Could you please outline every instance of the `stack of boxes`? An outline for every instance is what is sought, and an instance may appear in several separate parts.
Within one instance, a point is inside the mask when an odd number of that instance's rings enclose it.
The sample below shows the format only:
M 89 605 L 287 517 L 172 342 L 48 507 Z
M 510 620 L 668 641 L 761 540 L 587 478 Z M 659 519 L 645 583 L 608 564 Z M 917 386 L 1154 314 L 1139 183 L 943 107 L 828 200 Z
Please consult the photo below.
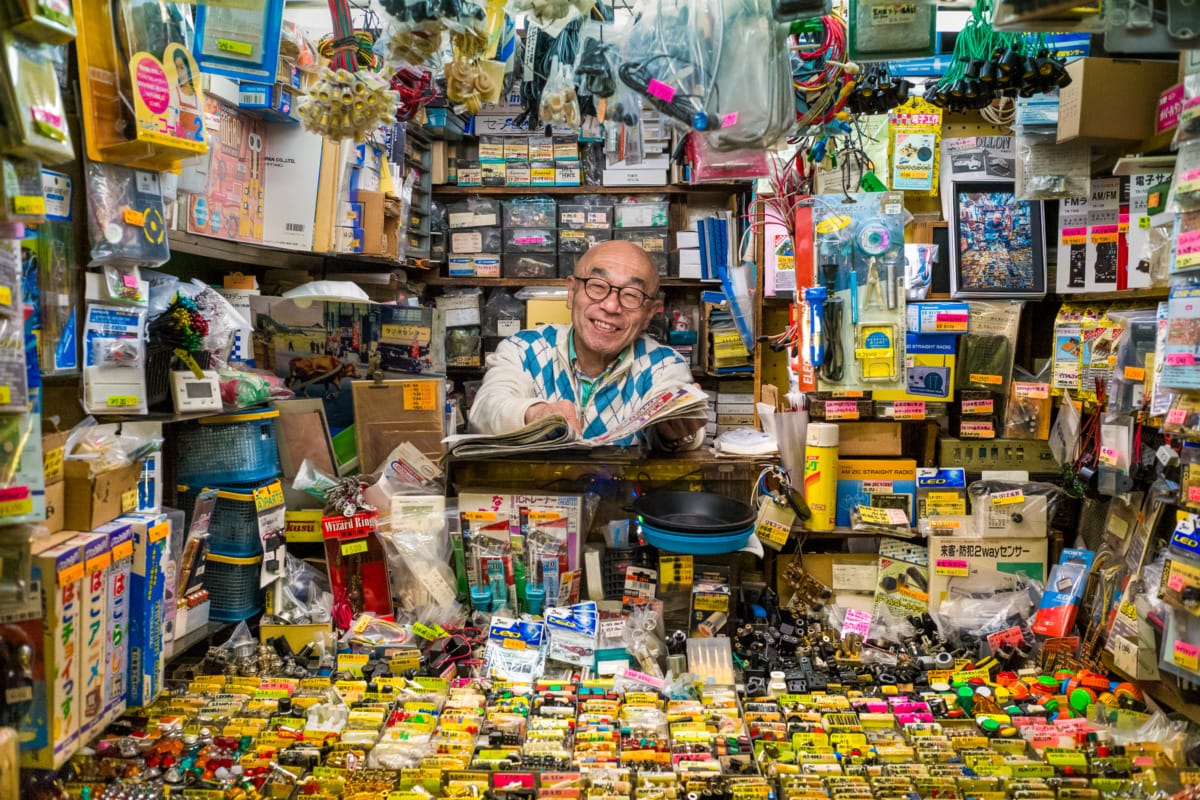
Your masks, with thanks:
M 557 213 L 555 201 L 551 198 L 533 197 L 524 197 L 503 200 L 503 224 L 502 273 L 504 277 L 517 278 L 553 278 L 557 272 L 558 233 L 555 225 Z
M 578 140 L 573 136 L 514 135 L 494 136 L 482 135 L 479 139 L 477 147 L 460 142 L 434 143 L 433 184 L 451 183 L 461 186 L 518 187 L 580 186 L 582 174 Z
M 448 247 L 448 274 L 452 277 L 500 277 L 500 250 L 501 238 L 499 201 L 480 197 L 471 197 L 447 206 L 449 228 Z
M 716 403 L 716 435 L 739 428 L 755 427 L 755 415 L 754 382 L 750 380 L 724 380 L 719 382 Z
M 699 236 L 696 230 L 676 231 L 675 238 L 675 247 L 672 253 L 672 259 L 676 276 L 682 279 L 693 279 L 698 280 L 703 277 L 702 265 L 699 246 Z
M 654 263 L 659 275 L 664 276 L 668 274 L 668 262 L 667 247 L 670 205 L 666 197 L 658 196 L 640 196 L 618 202 L 614 208 L 614 221 L 615 227 L 614 238 L 633 242 L 647 252 Z
M 558 276 L 563 277 L 573 275 L 578 261 L 594 244 L 613 239 L 613 210 L 611 200 L 602 195 L 566 198 L 558 204 Z

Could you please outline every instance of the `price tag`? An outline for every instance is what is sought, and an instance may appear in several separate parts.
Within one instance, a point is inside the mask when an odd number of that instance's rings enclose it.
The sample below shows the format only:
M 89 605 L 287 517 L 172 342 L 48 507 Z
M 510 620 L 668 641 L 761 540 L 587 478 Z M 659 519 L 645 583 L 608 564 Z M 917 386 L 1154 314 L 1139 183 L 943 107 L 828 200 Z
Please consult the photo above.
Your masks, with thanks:
M 107 407 L 111 408 L 124 407 L 133 407 L 139 404 L 137 396 L 120 396 L 114 395 L 107 398 L 106 403 Z
M 757 536 L 763 544 L 775 550 L 781 550 L 788 542 L 795 517 L 794 511 L 789 506 L 782 506 L 772 501 L 767 501 L 760 506 L 755 531 Z
M 1014 382 L 1013 387 L 1014 396 L 1018 398 L 1037 399 L 1045 399 L 1049 397 L 1050 385 L 1045 383 L 1023 382 Z
M 660 579 L 663 586 L 677 585 L 690 587 L 694 578 L 694 561 L 692 556 L 661 556 L 660 561 Z
M 863 505 L 858 505 L 857 508 L 861 519 L 867 523 L 887 526 L 902 525 L 908 524 L 907 514 L 901 509 L 876 507 Z
M 893 419 L 899 421 L 917 421 L 926 419 L 926 403 L 923 401 L 896 401 L 893 406 Z
M 122 493 L 120 498 L 120 502 L 122 513 L 128 513 L 136 510 L 138 499 L 138 490 L 135 488 Z
M 409 410 L 437 410 L 437 395 L 435 382 L 426 380 L 408 381 L 404 383 L 402 389 L 405 408 Z
M 860 418 L 858 402 L 851 400 L 849 401 L 826 401 L 824 406 L 825 420 L 856 420 Z
M 144 227 L 145 223 L 145 215 L 141 212 L 131 209 L 125 209 L 123 212 L 123 219 L 126 224 L 135 227 Z
M 361 553 L 367 552 L 368 548 L 368 542 L 364 539 L 356 541 L 344 543 L 341 547 L 341 554 L 346 556 Z
M 721 126 L 724 128 L 734 126 L 737 122 L 738 116 L 738 112 L 734 111 L 723 115 L 721 119 Z
M 1003 377 L 999 375 L 989 374 L 971 373 L 969 376 L 969 382 L 978 384 L 999 385 L 1003 384 Z
M 943 576 L 968 577 L 970 572 L 969 564 L 966 560 L 956 559 L 938 559 L 935 563 L 935 574 Z
M 362 667 L 369 663 L 370 657 L 366 654 L 343 653 L 337 656 L 338 671 L 341 672 L 347 671 L 357 677 L 362 677 Z
M 219 38 L 216 43 L 218 50 L 227 53 L 248 57 L 253 55 L 254 49 L 252 44 L 231 39 Z
M 45 200 L 43 196 L 21 196 L 19 195 L 12 198 L 13 213 L 22 216 L 45 216 Z
M 1099 458 L 1100 463 L 1110 466 L 1116 466 L 1118 462 L 1119 454 L 1115 448 L 1111 447 L 1102 447 L 1100 451 Z
M 669 85 L 652 78 L 648 82 L 646 89 L 646 94 L 667 103 L 672 102 L 675 96 L 675 89 Z
M 1173 650 L 1173 659 L 1175 664 L 1185 669 L 1195 672 L 1200 670 L 1200 649 L 1195 645 L 1180 641 L 1176 641 Z
M 1141 367 L 1127 366 L 1124 369 L 1124 379 L 1131 381 L 1140 382 L 1145 380 L 1145 368 Z
M 989 398 L 987 399 L 970 399 L 961 401 L 961 409 L 964 414 L 991 414 L 994 410 L 994 400 Z
M 32 513 L 33 507 L 30 489 L 26 486 L 12 487 L 0 493 L 0 517 L 22 516 Z
M 430 641 L 436 641 L 439 637 L 436 630 L 420 622 L 414 622 L 411 627 L 413 633 L 421 637 Z
M 1169 410 L 1166 416 L 1166 423 L 1173 425 L 1181 425 L 1185 424 L 1187 417 L 1187 413 L 1186 409 L 1180 408 L 1174 408 Z
M 518 639 L 504 639 L 503 643 L 503 647 L 507 649 L 520 650 L 525 650 L 527 646 L 525 641 Z
M 991 495 L 991 504 L 995 506 L 1020 504 L 1024 502 L 1025 498 L 1022 490 L 1018 489 L 1008 490 L 1009 491 L 999 492 Z

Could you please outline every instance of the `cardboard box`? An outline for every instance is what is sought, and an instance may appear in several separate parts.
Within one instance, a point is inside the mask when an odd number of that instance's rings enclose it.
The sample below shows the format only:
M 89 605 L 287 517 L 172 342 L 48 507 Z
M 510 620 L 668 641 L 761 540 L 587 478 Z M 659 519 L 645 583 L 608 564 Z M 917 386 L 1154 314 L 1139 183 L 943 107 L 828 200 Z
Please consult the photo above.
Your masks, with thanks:
M 879 557 L 874 553 L 802 553 L 800 557 L 803 570 L 834 591 L 870 595 L 874 590 Z M 779 571 L 777 578 L 777 591 L 783 600 L 792 594 L 792 588 L 783 577 L 783 572 Z
M 61 480 L 47 486 L 45 490 L 46 518 L 43 525 L 47 533 L 52 534 L 64 530 L 65 526 L 65 482 Z
M 974 538 L 934 536 L 929 539 L 929 611 L 936 611 L 949 596 L 993 591 L 997 588 L 1011 588 L 1016 582 L 1015 576 L 1019 573 L 1039 582 L 1044 580 L 1048 546 L 1044 539 Z
M 311 248 L 312 252 L 325 253 L 334 252 L 335 240 L 336 220 L 341 198 L 341 179 L 346 168 L 346 156 L 338 141 L 322 138 L 322 146 L 318 176 Z M 304 191 L 311 194 L 311 186 Z
M 99 528 L 96 532 L 107 534 L 109 541 L 111 562 L 109 567 L 108 580 L 109 588 L 108 595 L 106 631 L 106 665 L 107 683 L 105 691 L 105 721 L 110 723 L 123 714 L 126 707 L 128 686 L 130 589 L 133 558 L 133 527 L 126 521 L 116 520 Z
M 47 770 L 60 769 L 78 746 L 82 711 L 80 681 L 81 673 L 83 624 L 82 620 L 84 557 L 82 544 L 74 539 L 68 543 L 38 551 L 36 543 L 32 561 L 32 579 L 42 586 L 42 635 L 35 645 L 35 685 L 33 702 L 21 725 L 21 767 Z M 37 670 L 41 670 L 40 692 Z
M 912 459 L 841 459 L 839 463 L 836 526 L 850 527 L 850 510 L 857 505 L 896 507 L 883 499 L 889 496 L 907 497 L 907 502 L 896 505 L 904 505 L 910 523 L 915 520 L 915 508 L 916 488 L 915 480 L 916 462 Z
M 903 425 L 898 422 L 853 422 L 839 424 L 839 443 L 838 448 L 840 457 L 897 457 L 902 454 L 903 438 Z
M 76 541 L 82 543 L 84 555 L 84 570 L 82 583 L 80 624 L 81 650 L 79 687 L 81 710 L 80 741 L 87 741 L 104 727 L 105 697 L 107 686 L 107 635 L 109 576 L 111 549 L 109 535 L 101 532 L 80 534 Z
M 1081 138 L 1100 143 L 1139 142 L 1154 135 L 1158 100 L 1161 93 L 1177 81 L 1177 61 L 1156 61 L 1086 57 L 1068 64 L 1066 69 L 1073 81 L 1059 92 L 1060 99 L 1057 141 L 1061 143 Z
M 571 319 L 571 313 L 564 296 L 555 298 L 531 298 L 526 303 L 525 329 L 529 329 L 548 324 L 569 324 Z
M 313 250 L 315 217 L 318 203 L 318 192 L 313 192 L 313 187 L 320 184 L 325 150 L 323 138 L 305 130 L 300 126 L 275 125 L 270 127 L 265 143 L 265 205 L 262 242 L 266 245 L 308 251 Z
M 354 195 L 356 201 L 362 205 L 362 253 L 368 255 L 387 255 L 387 239 L 384 228 L 385 218 L 384 208 L 385 204 L 385 196 L 383 192 L 358 190 Z
M 142 471 L 141 461 L 93 477 L 87 462 L 68 458 L 64 465 L 65 489 L 65 523 L 67 528 L 82 531 L 92 531 L 123 514 L 132 511 L 137 507 L 138 487 Z
M 440 461 L 443 453 L 445 388 L 443 378 L 414 378 L 384 381 L 381 387 L 369 382 L 352 383 L 356 444 L 362 470 L 375 471 L 399 444 L 406 441 L 411 443 L 423 454 L 434 462 Z
M 296 623 L 278 624 L 262 623 L 260 627 L 260 641 L 264 643 L 271 639 L 282 636 L 286 639 L 293 650 L 298 652 L 318 638 L 331 632 L 331 626 L 327 623 L 297 624 Z
M 165 515 L 131 515 L 121 520 L 131 524 L 133 537 L 133 555 L 130 585 L 128 706 L 133 707 L 145 707 L 154 701 L 162 690 L 164 675 L 164 638 L 163 623 L 164 579 L 163 568 L 171 526 Z

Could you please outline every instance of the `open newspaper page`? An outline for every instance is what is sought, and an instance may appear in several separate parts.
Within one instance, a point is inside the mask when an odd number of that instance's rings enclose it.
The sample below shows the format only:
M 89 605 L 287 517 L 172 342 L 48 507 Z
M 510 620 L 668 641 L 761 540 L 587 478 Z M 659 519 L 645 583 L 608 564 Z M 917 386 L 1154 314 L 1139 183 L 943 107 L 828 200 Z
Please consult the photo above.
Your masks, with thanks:
M 661 390 L 652 395 L 634 413 L 601 436 L 585 440 L 560 416 L 547 417 L 505 434 L 459 434 L 446 437 L 443 441 L 451 455 L 462 457 L 496 456 L 537 451 L 548 451 L 572 449 L 586 449 L 611 445 L 665 420 L 690 417 L 697 418 L 704 417 L 707 404 L 707 395 L 695 386 L 688 384 Z

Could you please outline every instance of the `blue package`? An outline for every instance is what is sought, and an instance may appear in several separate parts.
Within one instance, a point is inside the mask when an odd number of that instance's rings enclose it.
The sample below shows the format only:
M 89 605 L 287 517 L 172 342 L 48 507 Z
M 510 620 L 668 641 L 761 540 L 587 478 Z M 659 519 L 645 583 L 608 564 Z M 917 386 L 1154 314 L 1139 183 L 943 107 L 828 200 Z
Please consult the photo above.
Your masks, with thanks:
M 279 57 L 284 0 L 267 0 L 259 9 L 229 8 L 203 4 L 197 5 L 193 54 L 201 72 L 269 84 L 275 84 Z

